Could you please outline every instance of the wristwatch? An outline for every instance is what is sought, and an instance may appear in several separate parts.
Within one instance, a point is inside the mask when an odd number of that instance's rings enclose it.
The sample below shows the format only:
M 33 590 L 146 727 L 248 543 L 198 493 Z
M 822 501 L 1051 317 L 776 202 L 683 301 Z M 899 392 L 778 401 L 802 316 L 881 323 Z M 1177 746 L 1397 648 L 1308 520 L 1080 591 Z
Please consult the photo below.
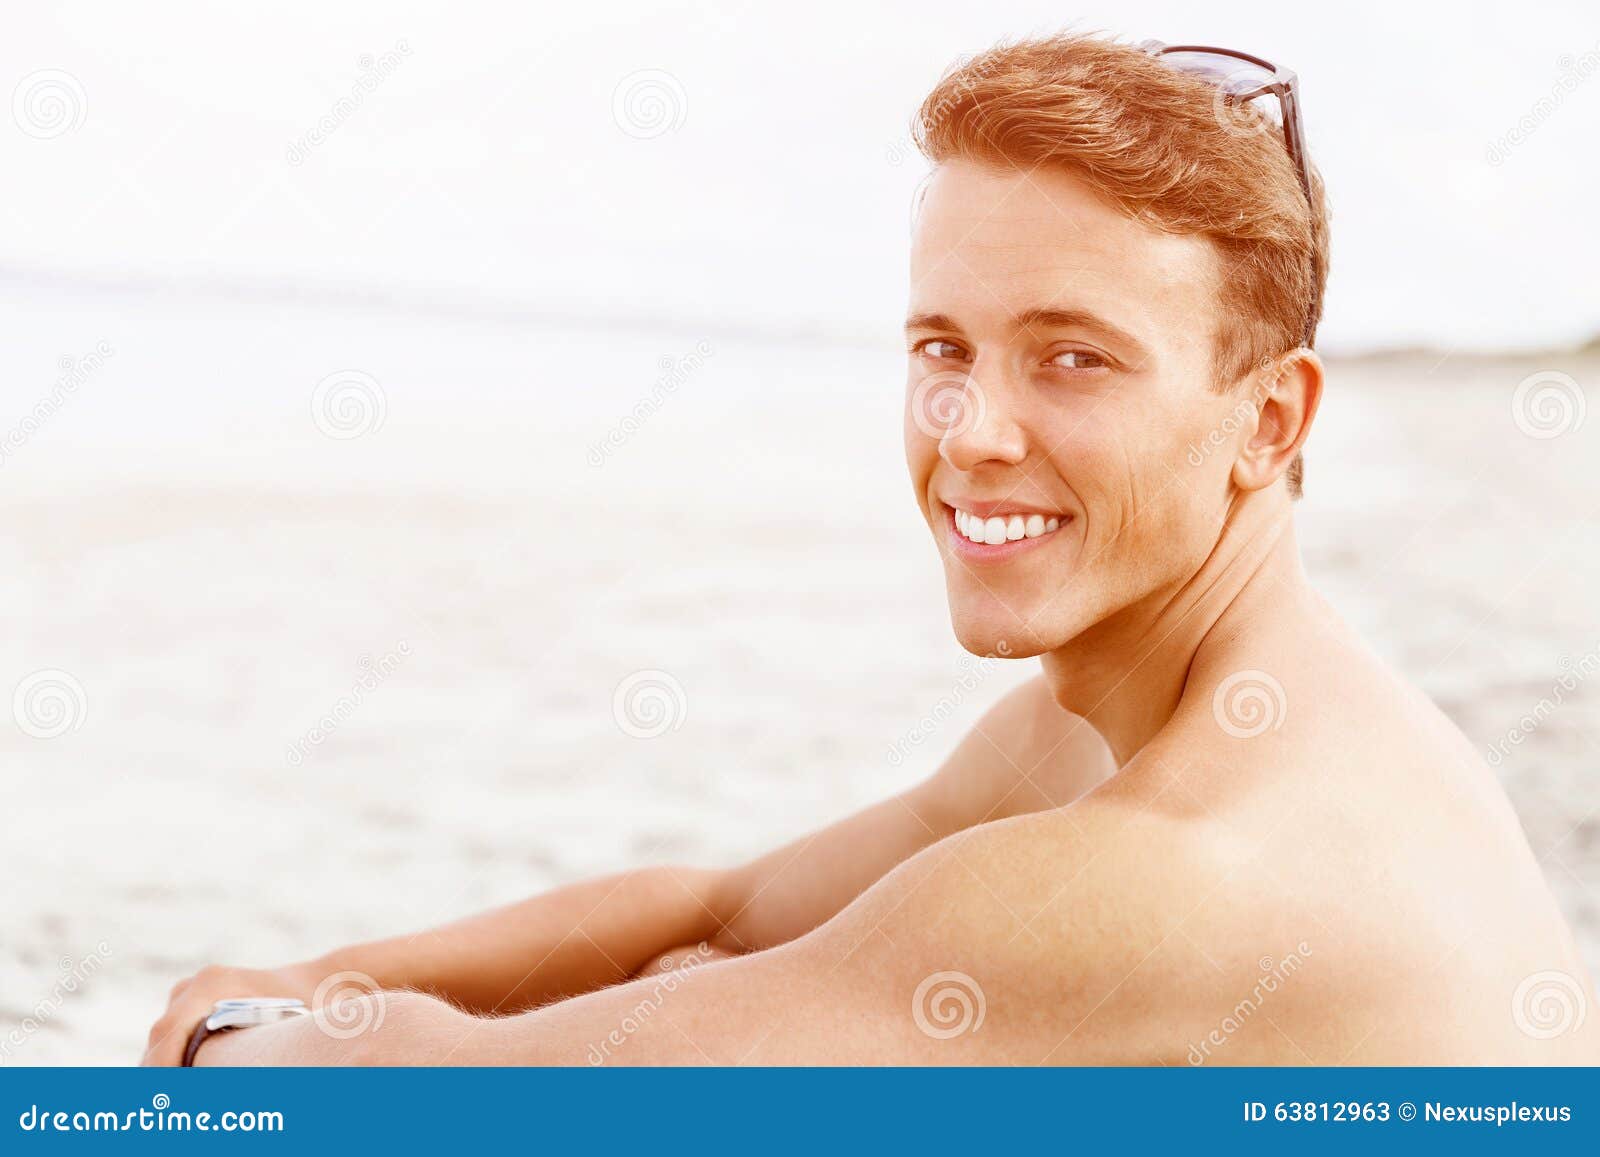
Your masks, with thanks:
M 310 1010 L 302 1000 L 290 998 L 251 997 L 220 1000 L 214 1006 L 212 1012 L 195 1027 L 188 1041 L 182 1063 L 184 1067 L 192 1067 L 200 1046 L 211 1036 L 242 1028 L 252 1027 L 310 1014 Z

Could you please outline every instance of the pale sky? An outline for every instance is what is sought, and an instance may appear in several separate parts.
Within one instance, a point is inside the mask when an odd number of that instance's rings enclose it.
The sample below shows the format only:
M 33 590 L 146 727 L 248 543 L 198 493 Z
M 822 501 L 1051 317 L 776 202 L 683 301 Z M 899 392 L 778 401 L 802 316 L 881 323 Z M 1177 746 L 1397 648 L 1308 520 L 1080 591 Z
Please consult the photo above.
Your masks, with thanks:
M 0 78 L 13 106 L 0 128 L 0 158 L 9 177 L 0 215 L 0 277 L 196 283 L 392 294 L 410 300 L 598 318 L 643 318 L 892 336 L 903 308 L 908 201 L 924 166 L 910 149 L 905 125 L 944 66 L 997 40 L 1066 26 L 1236 47 L 1292 66 L 1302 77 L 1310 146 L 1327 179 L 1334 210 L 1334 271 L 1322 344 L 1336 351 L 1415 343 L 1462 349 L 1556 345 L 1600 333 L 1600 235 L 1592 218 L 1600 172 L 1600 12 L 1593 3 L 1449 6 L 1447 22 L 1399 4 L 1091 3 L 699 4 L 293 3 L 268 6 L 162 5 L 63 3 L 18 7 L 0 44 Z M 665 119 L 626 109 L 627 83 L 662 96 Z M 360 87 L 387 52 L 393 67 L 368 90 Z M 360 107 L 336 115 L 335 102 L 359 90 Z

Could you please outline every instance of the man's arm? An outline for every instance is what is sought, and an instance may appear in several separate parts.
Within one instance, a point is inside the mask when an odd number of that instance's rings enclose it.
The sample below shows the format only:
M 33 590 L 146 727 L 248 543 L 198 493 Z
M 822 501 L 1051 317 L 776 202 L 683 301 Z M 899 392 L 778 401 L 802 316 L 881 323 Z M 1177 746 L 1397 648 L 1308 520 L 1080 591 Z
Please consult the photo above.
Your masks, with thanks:
M 660 971 L 652 965 L 666 953 L 678 958 L 703 941 L 715 947 L 710 955 L 744 954 L 781 945 L 816 929 L 908 857 L 955 832 L 988 820 L 1065 804 L 1109 773 L 1108 755 L 1093 729 L 1050 703 L 1040 679 L 1021 686 L 987 714 L 936 775 L 912 789 L 735 870 L 720 872 L 671 867 L 647 869 L 567 887 L 422 934 L 353 946 L 314 961 L 273 972 L 210 968 L 176 989 L 166 1015 L 153 1028 L 148 1063 L 175 1063 L 186 1032 L 221 997 L 242 994 L 311 996 L 320 979 L 340 973 L 360 973 L 382 989 L 418 989 L 441 996 L 474 1014 L 514 1013 Z
M 1216 873 L 1193 871 L 1163 822 L 1137 821 L 1145 831 L 1123 840 L 1129 819 L 1091 806 L 1074 818 L 1053 812 L 1004 820 L 955 835 L 913 856 L 822 927 L 770 951 L 640 979 L 513 1017 L 479 1019 L 413 994 L 378 994 L 360 1019 L 382 1026 L 353 1040 L 332 1037 L 310 1019 L 230 1034 L 204 1046 L 204 1064 L 999 1064 L 1084 1061 L 1124 1062 L 1151 1047 L 1151 1024 L 1182 1023 L 1182 1013 L 1161 1006 L 1173 994 L 1190 1001 L 1197 986 L 1171 985 L 1151 953 L 1173 935 L 1171 912 L 1184 912 L 1216 885 Z M 1152 864 L 1151 841 L 1173 860 Z
M 166 1011 L 151 1029 L 145 1064 L 178 1064 L 188 1033 L 219 999 L 239 995 L 294 996 L 311 1003 L 325 978 L 347 976 L 338 995 L 344 1016 L 360 1023 L 351 1002 L 363 990 L 416 990 L 443 998 L 469 1013 L 488 1016 L 514 1013 L 624 982 L 637 974 L 655 972 L 666 957 L 739 955 L 778 945 L 827 919 L 900 861 L 951 830 L 952 822 L 927 783 L 784 847 L 743 868 L 722 872 L 682 867 L 655 867 L 571 885 L 419 934 L 354 945 L 306 962 L 273 971 L 211 967 L 176 986 Z

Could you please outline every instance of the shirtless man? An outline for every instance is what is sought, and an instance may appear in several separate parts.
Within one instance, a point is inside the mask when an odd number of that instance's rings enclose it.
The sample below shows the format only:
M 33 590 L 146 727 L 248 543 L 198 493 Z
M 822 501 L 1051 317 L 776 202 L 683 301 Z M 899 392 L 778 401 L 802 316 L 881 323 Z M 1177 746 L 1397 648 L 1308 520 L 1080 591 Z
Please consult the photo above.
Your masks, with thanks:
M 150 1037 L 149 1063 L 176 1064 L 192 1029 L 220 997 L 313 995 L 331 975 L 356 972 L 383 989 L 337 1011 L 209 1038 L 196 1063 L 1522 1064 L 1600 1062 L 1594 988 L 1503 792 L 1466 740 L 1425 697 L 1374 658 L 1306 582 L 1291 513 L 1325 377 L 1310 342 L 1321 307 L 1327 242 L 1320 183 L 1273 126 L 1226 102 L 1182 61 L 1090 38 L 1063 37 L 997 49 L 949 74 L 923 106 L 918 139 L 935 165 L 915 224 L 909 309 L 906 444 L 914 491 L 944 564 L 954 631 L 972 653 L 1042 658 L 1042 674 L 995 706 L 928 782 L 734 871 L 664 867 L 578 884 L 417 937 L 356 946 L 277 971 L 209 968 L 177 986 Z M 331 1014 L 381 1027 L 329 1032 Z

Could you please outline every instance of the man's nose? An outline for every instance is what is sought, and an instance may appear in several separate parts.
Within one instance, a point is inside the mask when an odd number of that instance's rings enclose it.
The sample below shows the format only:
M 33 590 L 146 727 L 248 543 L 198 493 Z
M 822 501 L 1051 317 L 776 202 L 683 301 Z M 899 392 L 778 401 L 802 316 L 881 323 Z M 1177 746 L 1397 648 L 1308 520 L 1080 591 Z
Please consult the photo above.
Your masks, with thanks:
M 985 375 L 975 371 L 967 376 L 959 397 L 959 411 L 946 426 L 940 440 L 940 454 L 955 470 L 970 471 L 988 461 L 1017 466 L 1027 457 L 1027 439 L 1023 427 L 1016 419 L 1014 398 L 1004 382 L 991 378 L 986 384 Z

